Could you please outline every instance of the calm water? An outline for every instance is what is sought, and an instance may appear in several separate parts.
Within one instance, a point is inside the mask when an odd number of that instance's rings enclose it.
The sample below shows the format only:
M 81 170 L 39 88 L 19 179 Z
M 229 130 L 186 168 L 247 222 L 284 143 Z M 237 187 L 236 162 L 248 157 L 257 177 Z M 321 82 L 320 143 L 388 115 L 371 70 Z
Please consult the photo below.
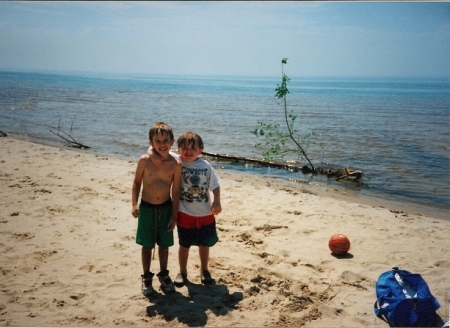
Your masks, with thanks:
M 280 82 L 280 77 L 268 78 L 178 77 L 89 75 L 76 75 L 0 72 L 0 131 L 13 132 L 51 141 L 63 141 L 49 132 L 49 126 L 56 127 L 59 123 L 66 133 L 72 128 L 72 137 L 100 152 L 136 157 L 146 151 L 149 127 L 156 121 L 165 121 L 173 127 L 176 137 L 186 130 L 194 130 L 201 134 L 206 144 L 205 151 L 215 153 L 261 158 L 260 153 L 254 146 L 259 140 L 249 132 L 257 127 L 257 120 L 283 123 L 283 108 L 274 97 L 274 89 Z M 300 79 L 292 77 L 289 83 L 288 107 L 299 115 L 298 130 L 303 134 L 314 132 L 316 144 L 309 147 L 309 154 L 316 166 L 339 168 L 347 166 L 363 170 L 364 174 L 363 185 L 344 184 L 319 176 L 310 176 L 276 169 L 262 168 L 254 165 L 215 163 L 225 168 L 280 179 L 296 179 L 326 184 L 368 195 L 399 198 L 405 201 L 446 207 L 450 206 L 450 81 L 374 79 Z M 324 144 L 324 153 L 316 146 L 320 142 Z

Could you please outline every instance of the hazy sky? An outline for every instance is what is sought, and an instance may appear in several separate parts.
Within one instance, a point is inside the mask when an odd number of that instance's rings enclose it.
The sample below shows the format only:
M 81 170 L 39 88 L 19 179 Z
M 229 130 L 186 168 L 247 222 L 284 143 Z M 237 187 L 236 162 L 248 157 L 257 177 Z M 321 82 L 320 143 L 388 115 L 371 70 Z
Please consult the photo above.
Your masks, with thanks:
M 156 74 L 177 74 L 267 76 L 280 75 L 281 59 L 287 57 L 286 73 L 290 76 L 411 76 L 450 77 L 450 3 L 443 2 L 207 2 L 9 2 L 0 1 L 0 69 L 7 69 Z

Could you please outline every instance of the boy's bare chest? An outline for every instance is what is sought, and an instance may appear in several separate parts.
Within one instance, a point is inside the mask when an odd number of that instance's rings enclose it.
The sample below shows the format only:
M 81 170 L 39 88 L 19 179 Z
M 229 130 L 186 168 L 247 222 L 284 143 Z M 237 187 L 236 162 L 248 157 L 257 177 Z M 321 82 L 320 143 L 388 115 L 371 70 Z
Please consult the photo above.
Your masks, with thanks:
M 160 166 L 156 165 L 149 161 L 149 162 L 146 167 L 144 174 L 144 179 L 147 183 L 158 182 L 165 182 L 169 183 L 173 180 L 174 170 L 175 166 L 170 163 L 166 163 Z

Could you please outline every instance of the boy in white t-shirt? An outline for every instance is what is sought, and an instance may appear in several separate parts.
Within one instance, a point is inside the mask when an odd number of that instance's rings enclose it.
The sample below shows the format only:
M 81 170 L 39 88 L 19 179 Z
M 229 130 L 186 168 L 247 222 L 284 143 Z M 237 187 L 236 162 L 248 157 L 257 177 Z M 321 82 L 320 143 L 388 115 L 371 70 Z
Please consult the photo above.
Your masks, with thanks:
M 176 287 L 183 287 L 187 281 L 187 265 L 190 247 L 195 246 L 199 246 L 199 253 L 201 264 L 201 282 L 206 285 L 213 283 L 208 267 L 209 257 L 209 249 L 217 243 L 218 239 L 216 228 L 215 215 L 219 214 L 222 210 L 220 200 L 220 187 L 219 182 L 214 170 L 209 162 L 200 157 L 204 147 L 203 141 L 197 133 L 189 131 L 181 135 L 177 141 L 179 155 L 172 153 L 170 154 L 180 160 L 182 164 L 182 178 L 179 210 L 177 218 L 177 227 L 179 243 L 179 260 L 180 272 L 175 279 L 174 283 Z M 151 147 L 148 154 L 158 160 L 156 154 L 152 154 Z M 211 200 L 211 191 L 213 196 Z
M 219 214 L 222 210 L 220 200 L 220 187 L 219 182 L 214 170 L 209 162 L 200 157 L 204 147 L 201 137 L 195 132 L 188 131 L 181 135 L 177 141 L 179 156 L 182 163 L 182 182 L 179 211 L 177 218 L 177 228 L 179 240 L 179 258 L 180 272 L 174 281 L 175 286 L 180 287 L 184 286 L 187 280 L 187 265 L 190 246 L 198 246 L 201 265 L 201 281 L 204 285 L 213 283 L 208 267 L 210 247 L 214 246 L 218 240 L 216 229 L 215 215 Z M 213 199 L 211 199 L 211 191 L 213 195 Z

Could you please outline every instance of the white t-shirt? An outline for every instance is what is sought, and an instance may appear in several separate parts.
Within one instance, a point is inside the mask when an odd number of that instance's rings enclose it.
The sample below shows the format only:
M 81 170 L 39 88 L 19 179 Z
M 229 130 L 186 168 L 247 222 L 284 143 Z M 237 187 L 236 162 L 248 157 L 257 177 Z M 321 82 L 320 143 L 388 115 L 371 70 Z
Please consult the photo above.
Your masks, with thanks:
M 178 154 L 170 154 L 179 159 L 182 164 L 182 176 L 181 193 L 179 211 L 192 216 L 206 216 L 211 214 L 211 196 L 212 198 L 211 192 L 217 188 L 220 184 L 217 176 L 213 168 L 210 163 L 202 158 L 199 158 L 193 162 L 186 162 Z

